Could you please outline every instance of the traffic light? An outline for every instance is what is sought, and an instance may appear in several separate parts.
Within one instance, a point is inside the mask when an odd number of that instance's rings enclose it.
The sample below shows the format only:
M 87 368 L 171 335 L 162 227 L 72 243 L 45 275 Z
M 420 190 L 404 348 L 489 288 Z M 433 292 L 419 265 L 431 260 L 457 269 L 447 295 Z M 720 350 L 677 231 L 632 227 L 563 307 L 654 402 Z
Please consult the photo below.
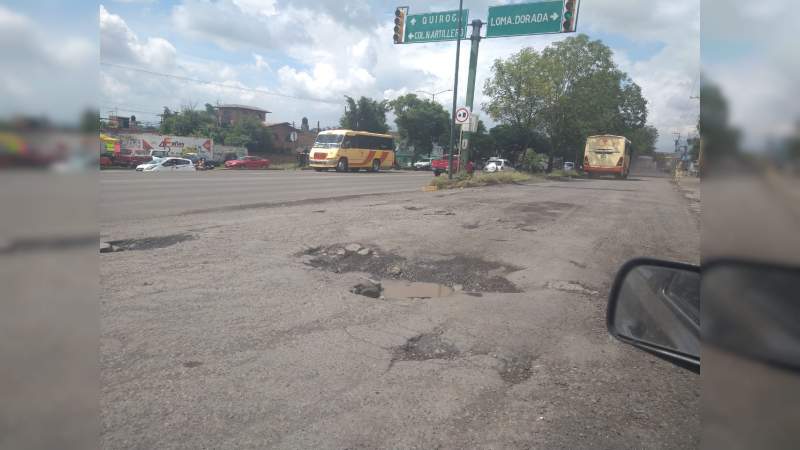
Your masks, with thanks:
M 564 5 L 564 12 L 563 17 L 562 32 L 571 32 L 575 31 L 574 26 L 575 19 L 576 13 L 576 0 L 565 0 Z
M 402 7 L 398 7 L 395 12 L 394 27 L 394 44 L 402 44 L 404 41 L 404 37 L 405 19 L 407 8 Z

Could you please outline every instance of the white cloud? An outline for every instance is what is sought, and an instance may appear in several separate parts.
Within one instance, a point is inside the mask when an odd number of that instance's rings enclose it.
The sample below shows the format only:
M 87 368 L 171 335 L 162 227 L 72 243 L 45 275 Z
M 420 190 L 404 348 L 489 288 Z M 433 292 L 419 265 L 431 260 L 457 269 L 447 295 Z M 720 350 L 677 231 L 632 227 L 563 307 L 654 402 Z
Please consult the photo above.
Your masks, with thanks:
M 377 11 L 369 3 L 352 0 L 283 0 L 258 2 L 254 0 L 183 0 L 170 11 L 175 32 L 201 43 L 210 43 L 236 54 L 248 55 L 236 76 L 247 72 L 269 74 L 264 82 L 277 92 L 340 101 L 344 95 L 386 98 L 417 90 L 436 91 L 453 87 L 454 42 L 394 46 L 391 41 L 392 9 Z M 690 131 L 696 122 L 697 102 L 688 100 L 699 73 L 699 6 L 696 0 L 650 3 L 627 0 L 594 0 L 582 2 L 579 29 L 592 35 L 612 35 L 660 49 L 657 53 L 643 60 L 616 49 L 616 57 L 622 69 L 627 71 L 642 88 L 650 103 L 650 119 L 662 132 L 662 150 L 671 145 L 671 132 L 676 129 Z M 526 46 L 541 48 L 566 36 L 549 35 L 482 40 L 474 104 L 479 113 L 484 82 L 494 59 L 506 57 Z M 321 103 L 303 102 L 290 105 L 261 95 L 262 106 L 281 114 L 293 114 L 296 108 L 309 117 L 327 114 L 322 122 L 336 122 L 341 110 Z M 465 94 L 469 41 L 462 42 L 459 96 L 461 103 Z M 447 9 L 447 6 L 411 1 L 412 12 Z M 484 18 L 489 0 L 470 5 L 472 18 Z M 436 97 L 449 110 L 451 99 L 448 93 Z M 179 55 L 177 68 L 187 67 L 186 55 Z M 218 80 L 220 73 L 212 73 L 209 79 Z M 214 62 L 202 62 L 201 67 Z
M 103 61 L 112 62 L 133 63 L 137 65 L 144 65 L 152 67 L 162 67 L 169 66 L 176 56 L 177 52 L 174 46 L 166 40 L 158 37 L 148 38 L 142 43 L 138 37 L 128 26 L 124 20 L 118 15 L 109 13 L 104 6 L 100 5 L 99 23 L 100 31 L 100 54 Z
M 712 83 L 719 84 L 728 100 L 732 124 L 740 128 L 744 134 L 746 146 L 752 149 L 762 149 L 769 140 L 783 139 L 793 128 L 795 123 L 800 117 L 800 104 L 796 100 L 800 95 L 800 58 L 797 58 L 797 43 L 796 32 L 790 24 L 796 23 L 800 12 L 792 0 L 770 0 L 752 3 L 742 0 L 710 0 L 704 4 L 704 10 L 715 11 L 717 14 L 704 14 L 703 22 L 704 38 L 708 43 L 704 48 L 704 73 Z
M 278 48 L 281 42 L 307 39 L 304 28 L 298 26 L 290 20 L 290 14 L 276 14 L 274 1 L 260 2 L 248 0 L 219 0 L 215 1 L 186 0 L 172 9 L 171 19 L 176 29 L 185 35 L 197 40 L 211 42 L 226 50 L 236 50 L 247 47 L 267 49 Z
M 262 55 L 255 53 L 252 54 L 252 55 L 254 59 L 254 65 L 257 70 L 263 70 L 272 71 L 271 67 L 269 64 Z
M 26 16 L 0 5 L 0 52 L 3 56 L 3 69 L 0 75 L 0 116 L 10 116 L 20 114 L 45 115 L 56 121 L 69 122 L 76 120 L 81 111 L 95 104 L 97 72 L 97 49 L 87 37 L 60 30 L 57 36 L 45 34 L 43 27 Z

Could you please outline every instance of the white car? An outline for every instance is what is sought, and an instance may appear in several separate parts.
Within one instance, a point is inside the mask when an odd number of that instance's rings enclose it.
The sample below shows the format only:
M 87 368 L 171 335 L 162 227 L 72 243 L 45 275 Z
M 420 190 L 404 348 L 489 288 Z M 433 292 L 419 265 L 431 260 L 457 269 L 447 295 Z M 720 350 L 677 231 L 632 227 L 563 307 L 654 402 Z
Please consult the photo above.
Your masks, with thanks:
M 431 159 L 423 159 L 419 161 L 418 161 L 413 164 L 413 166 L 415 170 L 430 170 L 431 168 Z
M 490 158 L 485 165 L 483 170 L 490 173 L 496 172 L 507 171 L 511 169 L 511 168 L 507 160 L 500 158 Z
M 136 170 L 139 171 L 143 171 L 152 167 L 156 165 L 162 160 L 165 158 L 155 157 L 153 157 L 152 160 L 142 164 L 136 166 Z
M 196 169 L 193 163 L 189 159 L 173 157 L 165 158 L 159 161 L 155 164 L 143 170 L 148 172 L 159 171 L 195 171 Z
M 563 170 L 566 171 L 573 171 L 574 169 L 574 163 L 572 162 L 564 162 L 563 166 Z

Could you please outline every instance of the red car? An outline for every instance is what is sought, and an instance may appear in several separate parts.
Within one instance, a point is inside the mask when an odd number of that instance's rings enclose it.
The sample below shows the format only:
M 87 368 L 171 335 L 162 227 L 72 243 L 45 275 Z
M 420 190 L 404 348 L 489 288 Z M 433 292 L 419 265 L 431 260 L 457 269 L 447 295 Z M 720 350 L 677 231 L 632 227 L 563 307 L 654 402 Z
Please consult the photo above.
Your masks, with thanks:
M 271 161 L 267 159 L 255 156 L 246 156 L 239 159 L 226 161 L 224 164 L 226 168 L 233 169 L 265 169 L 269 167 L 271 163 Z

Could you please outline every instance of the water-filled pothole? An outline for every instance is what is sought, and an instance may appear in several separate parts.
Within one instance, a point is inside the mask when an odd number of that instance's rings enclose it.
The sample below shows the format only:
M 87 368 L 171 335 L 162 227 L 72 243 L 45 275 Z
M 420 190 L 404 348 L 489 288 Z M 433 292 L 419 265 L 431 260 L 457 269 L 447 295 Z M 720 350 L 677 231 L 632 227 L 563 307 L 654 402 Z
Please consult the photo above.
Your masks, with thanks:
M 390 299 L 425 299 L 445 297 L 452 295 L 455 291 L 452 287 L 442 284 L 427 282 L 412 282 L 402 281 L 386 280 L 381 282 L 383 297 Z

